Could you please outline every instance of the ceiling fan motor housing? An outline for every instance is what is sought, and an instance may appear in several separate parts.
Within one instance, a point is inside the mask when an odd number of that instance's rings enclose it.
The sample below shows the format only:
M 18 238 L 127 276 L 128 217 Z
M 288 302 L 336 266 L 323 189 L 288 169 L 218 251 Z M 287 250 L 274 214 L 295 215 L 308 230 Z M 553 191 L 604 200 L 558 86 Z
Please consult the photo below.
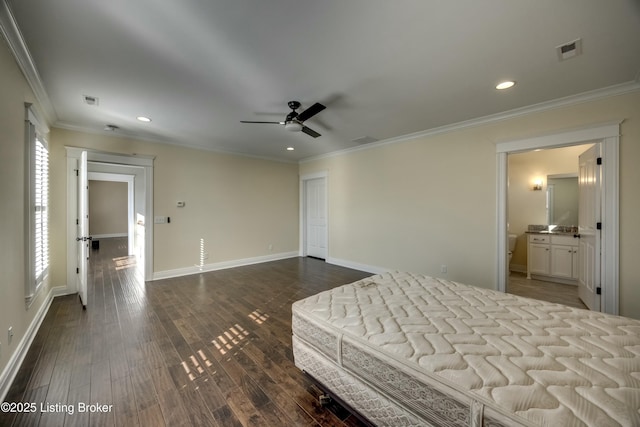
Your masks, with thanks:
M 293 110 L 300 108 L 301 104 L 300 102 L 296 101 L 289 101 L 288 104 L 289 108 L 291 108 Z

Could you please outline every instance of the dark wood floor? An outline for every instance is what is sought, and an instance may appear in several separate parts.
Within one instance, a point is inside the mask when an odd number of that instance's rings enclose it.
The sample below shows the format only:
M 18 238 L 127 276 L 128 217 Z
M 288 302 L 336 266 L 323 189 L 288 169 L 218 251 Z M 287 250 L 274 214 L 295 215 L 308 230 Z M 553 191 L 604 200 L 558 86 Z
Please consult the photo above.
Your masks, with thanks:
M 311 258 L 298 258 L 147 283 L 142 282 L 134 257 L 126 256 L 126 239 L 102 239 L 99 251 L 92 251 L 88 310 L 82 311 L 77 295 L 55 298 L 5 401 L 36 404 L 35 413 L 0 413 L 0 426 L 290 426 L 362 426 L 354 416 L 335 403 L 328 409 L 320 406 L 317 399 L 321 392 L 294 366 L 291 347 L 291 303 L 312 294 L 366 277 L 367 273 L 334 266 Z M 574 288 L 512 277 L 508 288 L 511 293 L 579 306 Z M 80 412 L 82 403 L 107 405 L 104 412 Z
M 328 410 L 318 404 L 319 390 L 294 366 L 291 347 L 291 303 L 312 294 L 366 277 L 366 273 L 334 266 L 310 258 L 298 258 L 147 283 L 142 281 L 135 264 L 135 258 L 126 256 L 126 239 L 102 239 L 99 250 L 92 253 L 88 308 L 83 312 L 76 295 L 55 298 L 6 398 L 6 402 L 36 403 L 37 411 L 30 413 L 0 413 L 0 426 L 290 426 L 358 426 L 362 423 L 336 404 Z M 106 405 L 103 412 L 83 412 L 81 403 Z

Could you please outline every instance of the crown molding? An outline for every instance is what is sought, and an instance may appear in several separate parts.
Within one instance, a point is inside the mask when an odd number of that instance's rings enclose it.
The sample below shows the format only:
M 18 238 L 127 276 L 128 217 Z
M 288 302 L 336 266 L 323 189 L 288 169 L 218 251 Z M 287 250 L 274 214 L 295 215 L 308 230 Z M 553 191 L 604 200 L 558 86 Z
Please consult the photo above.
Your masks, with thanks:
M 65 122 L 59 121 L 54 124 L 55 128 L 77 132 L 116 138 L 124 138 L 132 140 L 154 144 L 160 144 L 214 153 L 224 155 L 267 161 L 290 164 L 297 164 L 298 162 L 294 160 L 287 160 L 273 157 L 254 155 L 227 150 L 204 146 L 183 141 L 166 140 L 158 138 L 154 138 L 140 135 L 127 132 L 120 128 L 117 132 L 109 132 L 76 125 Z
M 354 147 L 325 154 L 306 158 L 299 161 L 300 164 L 342 155 L 350 153 L 374 148 L 390 144 L 399 143 L 417 139 L 451 132 L 473 127 L 485 125 L 526 115 L 575 105 L 600 99 L 627 94 L 640 91 L 640 80 L 637 78 L 632 81 L 575 95 L 565 97 L 503 112 L 422 131 L 367 144 L 363 146 Z
M 50 125 L 57 121 L 57 116 L 44 86 L 28 48 L 9 5 L 7 0 L 0 0 L 0 29 L 14 57 L 33 92 L 38 104 L 37 109 L 41 111 L 46 122 Z

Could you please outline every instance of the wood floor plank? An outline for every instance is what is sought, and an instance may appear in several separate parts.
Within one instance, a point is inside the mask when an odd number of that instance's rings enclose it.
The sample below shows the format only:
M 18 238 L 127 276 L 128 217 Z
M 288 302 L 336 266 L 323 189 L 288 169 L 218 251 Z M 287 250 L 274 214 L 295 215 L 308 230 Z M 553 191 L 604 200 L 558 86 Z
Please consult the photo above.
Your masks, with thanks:
M 142 410 L 139 410 L 138 417 L 139 415 L 140 426 L 153 426 L 162 427 L 167 426 L 163 417 L 160 406 L 157 402 L 152 405 L 147 407 Z
M 64 427 L 81 427 L 89 425 L 89 412 L 80 412 L 76 409 L 79 402 L 90 402 L 90 384 L 88 383 L 79 387 L 71 388 L 69 391 L 67 403 L 74 406 L 74 410 L 65 414 Z
M 200 381 L 205 381 L 201 378 L 195 380 L 190 384 L 179 392 L 180 394 L 185 408 L 188 408 L 188 414 L 190 425 L 195 426 L 204 426 L 202 427 L 214 426 L 217 424 L 209 408 L 204 401 L 202 395 L 199 393 Z
M 190 426 L 191 422 L 187 411 L 184 406 L 180 393 L 174 388 L 158 393 L 158 400 L 165 422 L 167 426 Z
M 135 402 L 131 397 L 133 396 L 133 390 L 130 378 L 126 376 L 115 379 L 112 384 L 114 419 L 116 426 L 136 427 L 140 425 L 138 414 L 136 407 Z
M 527 279 L 525 273 L 511 272 L 509 276 L 509 281 L 507 287 L 507 292 L 520 296 L 562 304 L 583 309 L 587 309 L 586 305 L 581 301 L 578 295 L 578 286 L 574 285 L 551 282 L 532 279 Z

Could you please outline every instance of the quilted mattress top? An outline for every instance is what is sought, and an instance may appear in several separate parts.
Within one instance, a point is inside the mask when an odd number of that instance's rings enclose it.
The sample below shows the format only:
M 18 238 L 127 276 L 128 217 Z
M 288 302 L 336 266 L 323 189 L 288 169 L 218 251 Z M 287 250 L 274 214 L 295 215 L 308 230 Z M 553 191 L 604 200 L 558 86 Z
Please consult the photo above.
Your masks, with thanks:
M 385 273 L 314 295 L 293 304 L 293 311 L 328 326 L 399 363 L 436 377 L 457 390 L 540 425 L 640 426 L 640 321 L 521 297 L 411 273 Z

